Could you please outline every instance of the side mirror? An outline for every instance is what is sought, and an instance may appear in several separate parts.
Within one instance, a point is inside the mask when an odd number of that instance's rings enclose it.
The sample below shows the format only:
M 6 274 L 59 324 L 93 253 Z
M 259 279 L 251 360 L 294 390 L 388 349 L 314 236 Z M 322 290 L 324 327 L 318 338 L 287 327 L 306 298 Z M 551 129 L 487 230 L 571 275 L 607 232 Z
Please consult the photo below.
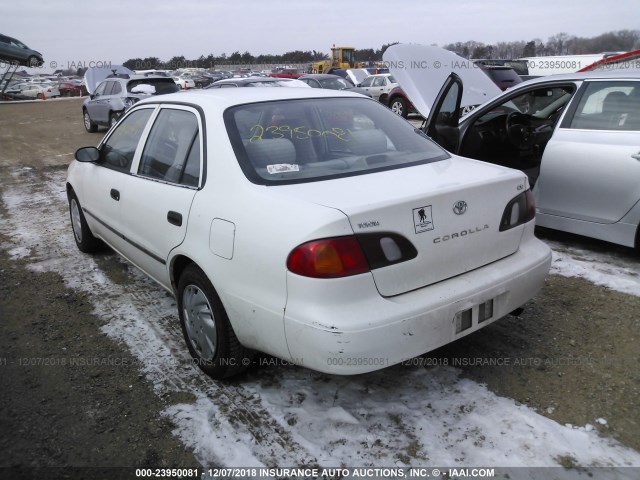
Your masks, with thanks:
M 75 159 L 80 162 L 95 162 L 99 160 L 100 154 L 99 150 L 95 147 L 82 147 L 75 152 Z

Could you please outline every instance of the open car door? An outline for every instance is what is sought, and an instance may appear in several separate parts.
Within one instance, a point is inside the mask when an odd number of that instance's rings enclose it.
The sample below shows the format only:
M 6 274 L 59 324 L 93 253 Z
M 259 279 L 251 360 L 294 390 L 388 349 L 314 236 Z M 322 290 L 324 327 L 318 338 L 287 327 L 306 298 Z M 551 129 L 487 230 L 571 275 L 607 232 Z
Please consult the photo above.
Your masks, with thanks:
M 463 86 L 462 81 L 457 74 L 451 73 L 447 79 L 436 97 L 433 108 L 430 111 L 426 122 L 425 133 L 433 140 L 449 152 L 457 153 L 460 135 L 459 123 L 460 115 L 460 108 L 463 90 Z

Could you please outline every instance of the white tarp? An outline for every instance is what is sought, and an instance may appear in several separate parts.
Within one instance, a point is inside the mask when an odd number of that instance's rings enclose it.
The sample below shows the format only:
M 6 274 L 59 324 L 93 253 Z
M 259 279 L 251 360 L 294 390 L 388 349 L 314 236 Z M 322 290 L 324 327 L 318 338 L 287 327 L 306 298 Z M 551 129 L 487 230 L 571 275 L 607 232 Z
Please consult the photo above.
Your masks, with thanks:
M 134 75 L 135 73 L 131 70 L 121 65 L 111 65 L 111 68 L 90 68 L 85 72 L 84 79 L 87 90 L 92 95 L 96 87 L 99 83 L 113 73 L 122 74 Z

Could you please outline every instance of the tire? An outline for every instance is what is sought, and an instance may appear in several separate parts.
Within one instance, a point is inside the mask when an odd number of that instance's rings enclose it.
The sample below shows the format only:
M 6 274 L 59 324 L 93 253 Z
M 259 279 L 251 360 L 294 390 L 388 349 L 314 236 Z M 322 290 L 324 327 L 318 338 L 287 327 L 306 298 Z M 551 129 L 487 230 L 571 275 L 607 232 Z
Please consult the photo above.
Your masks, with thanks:
M 40 66 L 40 63 L 37 57 L 35 56 L 29 56 L 27 60 L 27 66 L 31 68 L 36 68 Z
M 389 108 L 395 113 L 403 117 L 403 118 L 407 118 L 408 114 L 407 110 L 406 103 L 402 97 L 396 97 L 389 103 Z
M 79 250 L 85 253 L 92 253 L 97 251 L 102 247 L 101 241 L 94 237 L 88 226 L 83 212 L 76 195 L 73 191 L 70 191 L 68 196 L 70 215 L 70 217 L 74 239 Z
M 193 263 L 185 268 L 178 283 L 177 300 L 181 325 L 185 341 L 192 357 L 202 371 L 214 379 L 224 379 L 240 373 L 247 369 L 255 352 L 242 346 L 237 339 L 221 301 L 214 288 L 204 272 Z
M 118 121 L 121 116 L 121 114 L 118 114 L 114 112 L 110 112 L 109 116 L 109 120 L 108 127 L 109 129 L 113 127 Z
M 83 112 L 83 117 L 85 129 L 89 132 L 92 133 L 96 132 L 98 128 L 96 123 L 92 121 L 86 109 L 84 109 Z

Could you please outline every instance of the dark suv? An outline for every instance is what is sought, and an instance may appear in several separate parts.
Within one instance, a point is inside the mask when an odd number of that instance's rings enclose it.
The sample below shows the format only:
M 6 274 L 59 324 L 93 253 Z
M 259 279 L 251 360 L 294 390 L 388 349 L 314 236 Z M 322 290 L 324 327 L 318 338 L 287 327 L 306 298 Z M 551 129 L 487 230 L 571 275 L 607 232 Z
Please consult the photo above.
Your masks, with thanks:
M 138 101 L 151 95 L 169 94 L 180 90 L 171 77 L 119 74 L 114 74 L 99 83 L 91 95 L 83 102 L 83 116 L 85 129 L 90 132 L 96 132 L 99 125 L 110 127 L 115 124 L 125 111 Z

